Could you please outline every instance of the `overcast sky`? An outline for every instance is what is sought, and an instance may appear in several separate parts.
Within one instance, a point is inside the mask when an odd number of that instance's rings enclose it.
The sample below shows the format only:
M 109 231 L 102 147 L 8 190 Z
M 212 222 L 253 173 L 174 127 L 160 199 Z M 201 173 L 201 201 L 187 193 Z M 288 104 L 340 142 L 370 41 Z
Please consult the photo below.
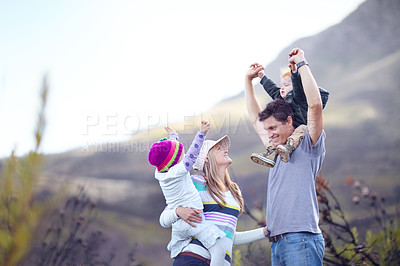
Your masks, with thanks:
M 183 120 L 185 116 L 200 114 L 222 99 L 239 93 L 243 88 L 244 73 L 252 62 L 256 61 L 266 65 L 274 59 L 281 50 L 297 39 L 316 34 L 341 21 L 361 4 L 364 0 L 317 0 L 303 1 L 249 0 L 245 1 L 231 0 L 176 1 L 156 0 L 137 1 L 131 0 L 72 0 L 64 1 L 20 0 L 10 1 L 0 0 L 0 157 L 7 156 L 14 148 L 20 156 L 34 147 L 33 131 L 37 118 L 41 81 L 44 74 L 48 73 L 50 89 L 49 102 L 46 115 L 48 121 L 42 151 L 46 153 L 56 153 L 89 145 L 126 140 L 139 129 L 170 121 Z

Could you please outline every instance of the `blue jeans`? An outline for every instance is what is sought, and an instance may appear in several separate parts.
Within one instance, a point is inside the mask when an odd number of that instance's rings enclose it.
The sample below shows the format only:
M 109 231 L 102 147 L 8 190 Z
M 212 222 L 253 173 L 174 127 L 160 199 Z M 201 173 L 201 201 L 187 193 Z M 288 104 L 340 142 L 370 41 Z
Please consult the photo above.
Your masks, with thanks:
M 307 232 L 301 232 L 297 233 L 289 233 L 282 238 L 276 242 L 273 242 L 271 246 L 271 259 L 272 265 L 322 265 L 323 258 L 325 253 L 325 249 L 324 240 L 322 234 L 315 234 Z
M 210 264 L 205 261 L 202 260 L 191 256 L 183 255 L 179 255 L 179 256 L 175 258 L 173 265 L 174 266 L 209 266 Z

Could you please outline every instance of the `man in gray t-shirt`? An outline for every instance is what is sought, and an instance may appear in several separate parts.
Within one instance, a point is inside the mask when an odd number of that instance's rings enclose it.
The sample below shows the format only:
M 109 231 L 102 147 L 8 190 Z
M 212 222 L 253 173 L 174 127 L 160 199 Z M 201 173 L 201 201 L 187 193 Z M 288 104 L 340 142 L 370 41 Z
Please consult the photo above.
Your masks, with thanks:
M 322 103 L 318 87 L 301 49 L 295 48 L 289 55 L 289 64 L 299 72 L 307 100 L 308 109 L 307 128 L 306 134 L 300 144 L 294 152 L 288 163 L 283 163 L 278 159 L 275 167 L 270 169 L 268 183 L 267 211 L 266 222 L 272 244 L 271 249 L 271 257 L 272 265 L 322 265 L 324 253 L 324 240 L 318 225 L 319 219 L 318 205 L 315 187 L 315 179 L 321 168 L 325 153 L 325 134 L 323 130 Z M 264 67 L 258 64 L 253 64 L 246 74 L 246 87 L 245 92 L 246 104 L 250 120 L 264 145 L 267 146 L 270 138 L 276 146 L 286 143 L 287 139 L 294 131 L 293 120 L 293 112 L 288 104 L 281 100 L 275 100 L 267 104 L 266 108 L 262 110 L 255 96 L 252 81 Z

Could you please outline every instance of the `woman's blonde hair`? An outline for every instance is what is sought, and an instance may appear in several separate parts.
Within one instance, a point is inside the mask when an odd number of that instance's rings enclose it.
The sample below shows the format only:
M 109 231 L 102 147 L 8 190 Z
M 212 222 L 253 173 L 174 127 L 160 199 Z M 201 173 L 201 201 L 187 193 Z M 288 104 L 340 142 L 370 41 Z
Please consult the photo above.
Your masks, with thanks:
M 230 176 L 226 168 L 224 178 L 222 182 L 218 177 L 218 166 L 215 160 L 214 149 L 210 149 L 207 156 L 208 160 L 204 164 L 204 170 L 206 182 L 206 185 L 211 196 L 222 208 L 226 202 L 224 196 L 222 192 L 224 185 L 229 189 L 235 199 L 239 203 L 240 209 L 240 214 L 242 213 L 244 206 L 244 202 L 240 190 L 238 186 L 235 182 L 231 181 Z

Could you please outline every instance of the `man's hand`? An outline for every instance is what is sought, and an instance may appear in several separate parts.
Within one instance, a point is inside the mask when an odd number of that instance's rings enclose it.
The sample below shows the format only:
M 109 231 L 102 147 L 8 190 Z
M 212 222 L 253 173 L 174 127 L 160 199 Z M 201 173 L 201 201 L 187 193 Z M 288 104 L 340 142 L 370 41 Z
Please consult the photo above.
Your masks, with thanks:
M 261 65 L 257 63 L 255 63 L 251 65 L 249 70 L 247 71 L 245 76 L 247 80 L 252 80 L 257 77 L 260 71 L 264 71 L 264 67 Z
M 296 64 L 302 61 L 305 61 L 304 52 L 304 51 L 298 48 L 294 48 L 289 54 L 289 63 L 292 64 Z
M 210 128 L 210 124 L 207 120 L 203 120 L 202 122 L 201 120 L 201 125 L 200 130 L 202 133 L 207 134 L 207 133 Z
M 177 133 L 173 128 L 166 126 L 164 128 L 169 136 L 171 136 L 173 134 L 177 134 Z
M 202 212 L 201 211 L 194 209 L 183 207 L 177 207 L 176 210 L 176 214 L 182 219 L 186 222 L 193 227 L 196 227 L 196 225 L 191 222 L 197 223 L 201 223 L 202 221 L 202 217 L 198 214 Z

